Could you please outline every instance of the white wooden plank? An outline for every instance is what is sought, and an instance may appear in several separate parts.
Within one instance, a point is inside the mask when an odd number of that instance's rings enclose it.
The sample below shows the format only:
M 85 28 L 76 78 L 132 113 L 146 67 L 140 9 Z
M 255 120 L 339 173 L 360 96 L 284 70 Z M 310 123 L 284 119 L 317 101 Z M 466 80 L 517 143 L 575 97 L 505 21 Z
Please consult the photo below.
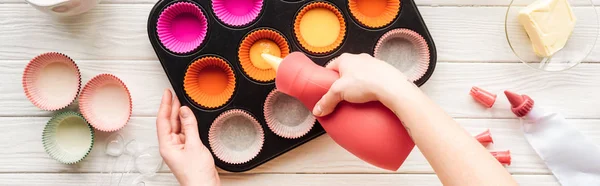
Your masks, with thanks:
M 476 0 L 455 0 L 451 1 L 445 0 L 414 0 L 418 5 L 427 6 L 506 6 L 512 1 L 508 0 L 488 0 L 484 1 Z M 102 0 L 101 3 L 104 4 L 153 4 L 157 2 L 157 0 Z M 570 0 L 572 5 L 587 6 L 592 2 L 596 5 L 600 4 L 600 0 Z M 19 4 L 25 3 L 24 0 L 0 0 L 0 4 L 5 3 L 21 3 Z
M 509 104 L 502 92 L 507 89 L 530 94 L 538 103 L 543 104 L 549 108 L 560 111 L 569 118 L 600 118 L 600 113 L 596 111 L 596 105 L 600 105 L 600 99 L 591 99 L 590 95 L 596 95 L 600 93 L 600 74 L 596 73 L 600 70 L 600 64 L 583 64 L 569 71 L 557 73 L 547 73 L 533 70 L 522 64 L 514 63 L 496 63 L 492 64 L 480 63 L 438 63 L 433 77 L 422 88 L 430 97 L 454 117 L 467 118 L 510 118 L 514 117 L 509 108 Z M 103 61 L 76 60 L 81 70 L 84 83 L 96 75 L 102 73 L 113 73 L 122 79 L 131 91 L 133 102 L 133 116 L 155 116 L 164 89 L 171 87 L 158 61 L 123 61 L 119 60 Z M 23 68 L 27 62 L 19 60 L 15 61 L 0 61 L 0 78 L 3 82 L 0 86 L 0 104 L 10 106 L 0 107 L 0 116 L 50 116 L 50 112 L 41 111 L 32 105 L 26 98 L 23 92 L 21 82 Z M 498 94 L 497 102 L 494 108 L 487 110 L 475 103 L 468 93 L 471 87 L 476 85 Z
M 361 175 L 351 174 L 259 174 L 255 175 L 235 174 L 221 174 L 220 177 L 223 186 L 253 186 L 257 185 L 266 186 L 276 185 L 297 186 L 324 186 L 337 185 L 354 186 L 373 185 L 408 186 L 437 186 L 441 184 L 437 177 L 431 174 L 412 174 L 408 175 L 370 174 Z M 21 186 L 38 185 L 51 186 L 55 185 L 68 186 L 91 185 L 97 185 L 100 178 L 108 178 L 108 176 L 99 174 L 68 174 L 64 173 L 56 174 L 46 174 L 0 174 L 0 182 L 8 186 Z M 557 186 L 559 185 L 554 177 L 550 175 L 515 175 L 514 178 L 520 185 L 543 186 Z M 146 185 L 178 185 L 177 181 L 174 176 L 168 173 L 161 173 L 145 181 Z M 134 174 L 124 176 L 121 185 L 130 185 L 137 176 Z M 113 185 L 116 185 L 119 175 L 113 175 Z M 109 185 L 108 180 L 103 185 Z
M 26 118 L 0 117 L 0 131 L 4 131 L 0 138 L 0 150 L 0 172 L 5 173 L 11 172 L 34 173 L 57 172 L 108 172 L 115 161 L 104 154 L 105 143 L 108 133 L 97 133 L 94 148 L 89 156 L 82 162 L 73 166 L 63 165 L 50 158 L 43 149 L 40 138 L 45 123 L 50 118 L 44 117 Z M 363 162 L 347 152 L 332 141 L 329 136 L 324 135 L 250 171 L 247 173 L 414 173 L 433 173 L 433 171 L 421 153 L 416 149 L 412 152 L 400 170 L 396 172 L 385 171 L 374 167 Z M 489 149 L 494 150 L 511 150 L 513 160 L 513 164 L 507 168 L 512 174 L 549 174 L 548 170 L 532 149 L 527 144 L 519 128 L 519 121 L 512 119 L 457 119 L 470 133 L 475 134 L 490 128 L 495 142 Z M 125 140 L 136 139 L 142 147 L 157 146 L 155 126 L 155 119 L 150 117 L 134 117 L 130 122 L 120 133 L 124 136 Z M 600 145 L 600 120 L 579 120 L 575 119 L 569 121 L 596 143 Z M 124 172 L 129 157 L 125 156 L 119 159 L 115 172 Z M 168 168 L 163 166 L 162 172 L 167 172 Z
M 49 51 L 56 51 L 63 52 L 77 59 L 130 59 L 155 60 L 156 56 L 148 40 L 146 28 L 146 23 L 152 4 L 113 4 L 101 5 L 87 14 L 73 18 L 65 19 L 54 19 L 24 4 L 0 4 L 0 42 L 0 59 L 29 59 L 41 53 Z M 439 61 L 482 62 L 514 62 L 518 61 L 509 48 L 504 32 L 504 19 L 506 11 L 506 7 L 422 7 L 420 10 L 436 43 Z M 585 11 L 579 15 L 581 22 L 590 22 L 593 10 L 589 8 L 577 8 Z M 600 61 L 600 50 L 596 50 L 586 61 Z M 522 29 L 517 26 L 510 29 Z

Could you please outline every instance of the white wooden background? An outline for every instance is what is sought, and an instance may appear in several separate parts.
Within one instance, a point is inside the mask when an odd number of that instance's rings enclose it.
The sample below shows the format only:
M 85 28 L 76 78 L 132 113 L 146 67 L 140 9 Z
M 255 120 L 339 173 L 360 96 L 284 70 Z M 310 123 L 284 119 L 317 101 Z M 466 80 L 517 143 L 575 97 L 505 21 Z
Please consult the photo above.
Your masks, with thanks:
M 108 134 L 99 133 L 94 149 L 86 160 L 75 166 L 68 166 L 57 163 L 44 152 L 41 142 L 41 131 L 52 113 L 38 110 L 24 96 L 21 84 L 22 71 L 29 60 L 38 54 L 50 51 L 62 52 L 74 58 L 80 67 L 85 82 L 98 73 L 112 73 L 123 79 L 130 89 L 133 99 L 133 116 L 129 124 L 120 132 L 128 139 L 135 138 L 145 146 L 157 145 L 154 121 L 162 91 L 170 86 L 149 42 L 146 33 L 146 22 L 149 12 L 156 0 L 106 0 L 91 12 L 75 18 L 62 20 L 53 19 L 37 11 L 20 0 L 0 0 L 0 185 L 91 185 L 109 177 L 100 174 L 108 160 L 103 154 L 104 140 Z M 519 123 L 509 111 L 508 103 L 500 91 L 509 89 L 529 94 L 538 102 L 561 112 L 588 137 L 600 144 L 600 112 L 597 108 L 600 103 L 600 63 L 600 50 L 596 49 L 584 63 L 571 70 L 560 73 L 546 73 L 532 70 L 517 61 L 507 44 L 504 34 L 504 17 L 509 0 L 416 0 L 436 43 L 438 52 L 438 63 L 434 75 L 422 89 L 469 131 L 474 134 L 491 127 L 496 143 L 491 149 L 498 150 L 511 149 L 514 164 L 507 168 L 522 185 L 558 185 L 555 179 L 527 143 L 518 129 Z M 223 185 L 441 185 L 431 168 L 416 148 L 398 172 L 390 172 L 381 170 L 360 161 L 335 144 L 327 135 L 324 135 L 249 172 L 235 174 L 220 171 Z M 474 84 L 500 94 L 495 108 L 487 110 L 476 104 L 467 93 Z M 149 182 L 155 185 L 177 185 L 176 181 L 165 165 L 158 175 Z M 124 183 L 128 183 L 136 174 L 126 175 Z M 574 3 L 579 8 L 591 8 L 579 3 Z

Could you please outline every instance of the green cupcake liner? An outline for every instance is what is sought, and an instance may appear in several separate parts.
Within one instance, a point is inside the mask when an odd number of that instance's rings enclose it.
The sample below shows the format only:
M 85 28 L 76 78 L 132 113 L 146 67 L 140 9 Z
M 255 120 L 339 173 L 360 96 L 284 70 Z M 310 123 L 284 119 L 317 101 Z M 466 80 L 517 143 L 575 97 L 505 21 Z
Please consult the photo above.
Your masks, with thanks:
M 94 143 L 94 130 L 81 114 L 71 111 L 67 111 L 55 115 L 49 120 L 44 129 L 42 136 L 42 141 L 45 151 L 54 159 L 65 164 L 74 164 L 83 160 L 91 151 Z

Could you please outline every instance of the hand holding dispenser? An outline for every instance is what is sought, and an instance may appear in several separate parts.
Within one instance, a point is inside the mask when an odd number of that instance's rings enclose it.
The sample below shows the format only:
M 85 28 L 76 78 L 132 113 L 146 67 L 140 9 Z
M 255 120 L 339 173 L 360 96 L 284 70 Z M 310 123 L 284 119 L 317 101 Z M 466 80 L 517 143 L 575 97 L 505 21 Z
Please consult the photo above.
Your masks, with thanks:
M 357 104 L 342 101 L 337 106 L 334 112 L 326 116 L 316 118 L 325 130 L 334 141 L 347 150 L 364 161 L 381 168 L 395 171 L 400 167 L 414 147 L 414 143 L 396 115 L 380 102 L 372 102 Z M 309 110 L 313 110 L 314 106 L 329 89 L 334 82 L 341 77 L 333 70 L 327 69 L 316 64 L 303 54 L 298 52 L 289 54 L 284 60 L 267 54 L 262 55 L 265 60 L 270 63 L 277 72 L 275 84 L 278 90 L 300 100 Z

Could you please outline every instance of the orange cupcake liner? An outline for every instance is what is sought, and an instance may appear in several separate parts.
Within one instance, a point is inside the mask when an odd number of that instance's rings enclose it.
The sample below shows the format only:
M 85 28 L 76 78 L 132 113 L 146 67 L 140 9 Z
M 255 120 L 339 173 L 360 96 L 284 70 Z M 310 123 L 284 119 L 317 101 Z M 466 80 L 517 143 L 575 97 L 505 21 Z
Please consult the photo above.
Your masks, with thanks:
M 81 77 L 79 68 L 73 60 L 65 54 L 54 52 L 48 52 L 40 55 L 31 60 L 25 68 L 22 79 L 22 84 L 26 97 L 37 107 L 43 110 L 54 111 L 65 108 L 74 102 L 81 88 Z M 39 80 L 44 77 L 40 77 L 43 69 L 53 63 L 61 63 L 67 65 L 67 67 L 72 69 L 75 73 L 74 77 L 75 81 L 72 85 L 73 89 L 67 90 L 68 92 L 59 96 L 54 96 L 50 97 L 44 96 L 44 93 L 36 83 Z M 56 99 L 65 98 L 66 95 L 68 98 L 61 100 L 48 100 L 51 99 Z
M 367 15 L 370 13 L 365 13 L 360 9 L 361 3 L 373 3 L 363 0 L 360 2 L 358 2 L 362 0 L 349 0 L 349 9 L 354 18 L 360 23 L 365 26 L 371 28 L 380 28 L 388 25 L 396 18 L 399 13 L 401 4 L 400 5 L 400 0 L 387 0 L 384 10 L 379 12 L 379 15 L 374 16 L 372 15 Z M 364 6 L 366 5 L 361 5 Z
M 267 125 L 272 132 L 281 137 L 289 139 L 297 139 L 307 134 L 313 127 L 316 122 L 316 118 L 312 114 L 312 112 L 305 107 L 301 102 L 296 99 L 277 90 L 274 90 L 267 96 L 264 107 L 264 115 Z M 294 121 L 286 120 L 288 121 L 282 120 L 281 116 L 279 117 L 276 116 L 278 111 L 286 112 L 286 119 L 295 118 Z
M 410 68 L 402 70 L 402 71 L 411 82 L 415 82 L 421 78 L 425 75 L 429 67 L 430 59 L 430 52 L 429 47 L 425 39 L 421 35 L 416 32 L 409 29 L 400 28 L 389 31 L 382 36 L 379 40 L 374 50 L 374 57 L 382 60 L 382 51 L 383 45 L 387 42 L 393 39 L 402 39 L 410 42 L 417 51 L 417 55 L 419 56 L 417 61 L 409 61 L 405 63 L 411 63 Z M 395 62 L 385 61 L 392 64 Z
M 88 122 L 97 130 L 105 132 L 112 132 L 122 129 L 128 122 L 132 114 L 132 101 L 130 91 L 121 79 L 111 74 L 99 74 L 91 79 L 83 88 L 79 100 L 79 108 L 81 113 Z M 116 94 L 124 94 L 115 96 L 115 92 L 108 94 L 102 90 L 107 90 L 109 85 L 115 85 L 119 87 L 117 91 L 123 91 L 121 92 L 116 92 Z M 103 96 L 99 102 L 97 96 Z M 117 96 L 124 96 L 122 97 L 115 97 Z
M 236 80 L 234 72 L 230 65 L 222 58 L 209 56 L 210 57 L 204 57 L 193 62 L 188 68 L 185 74 L 183 86 L 186 93 L 193 101 L 203 107 L 211 109 L 217 108 L 226 104 L 232 98 L 236 85 Z M 206 90 L 206 87 L 199 86 L 199 77 L 207 67 L 210 68 L 216 68 L 222 71 L 226 77 L 226 85 L 218 85 L 223 87 L 223 90 L 218 93 L 209 93 L 215 90 Z
M 346 23 L 342 14 L 336 7 L 329 3 L 325 2 L 314 2 L 309 4 L 302 8 L 296 17 L 294 23 L 294 33 L 296 38 L 302 47 L 312 53 L 321 54 L 328 53 L 336 49 L 341 46 L 341 45 L 344 40 L 346 33 Z M 302 17 L 309 11 L 317 8 L 324 8 L 329 10 L 333 12 L 337 17 L 339 21 L 340 25 L 340 32 L 335 42 L 327 46 L 321 47 L 313 46 L 307 43 L 302 37 L 300 30 L 300 25 Z
M 232 109 L 224 112 L 215 119 L 209 130 L 208 136 L 209 144 L 215 156 L 222 161 L 231 164 L 241 164 L 246 163 L 255 158 L 261 152 L 264 142 L 264 132 L 259 122 L 252 116 L 245 111 L 240 109 Z M 227 140 L 231 140 L 228 144 Z
M 262 69 L 255 66 L 252 62 L 250 56 L 250 50 L 253 45 L 256 42 L 260 40 L 265 39 L 272 41 L 278 45 L 280 50 L 281 56 L 282 58 L 288 55 L 290 51 L 289 46 L 286 40 L 282 35 L 275 31 L 270 29 L 261 29 L 251 33 L 244 38 L 242 42 L 238 51 L 238 55 L 241 66 L 245 73 L 252 79 L 261 82 L 266 82 L 274 80 L 276 76 L 276 72 L 275 69 Z

